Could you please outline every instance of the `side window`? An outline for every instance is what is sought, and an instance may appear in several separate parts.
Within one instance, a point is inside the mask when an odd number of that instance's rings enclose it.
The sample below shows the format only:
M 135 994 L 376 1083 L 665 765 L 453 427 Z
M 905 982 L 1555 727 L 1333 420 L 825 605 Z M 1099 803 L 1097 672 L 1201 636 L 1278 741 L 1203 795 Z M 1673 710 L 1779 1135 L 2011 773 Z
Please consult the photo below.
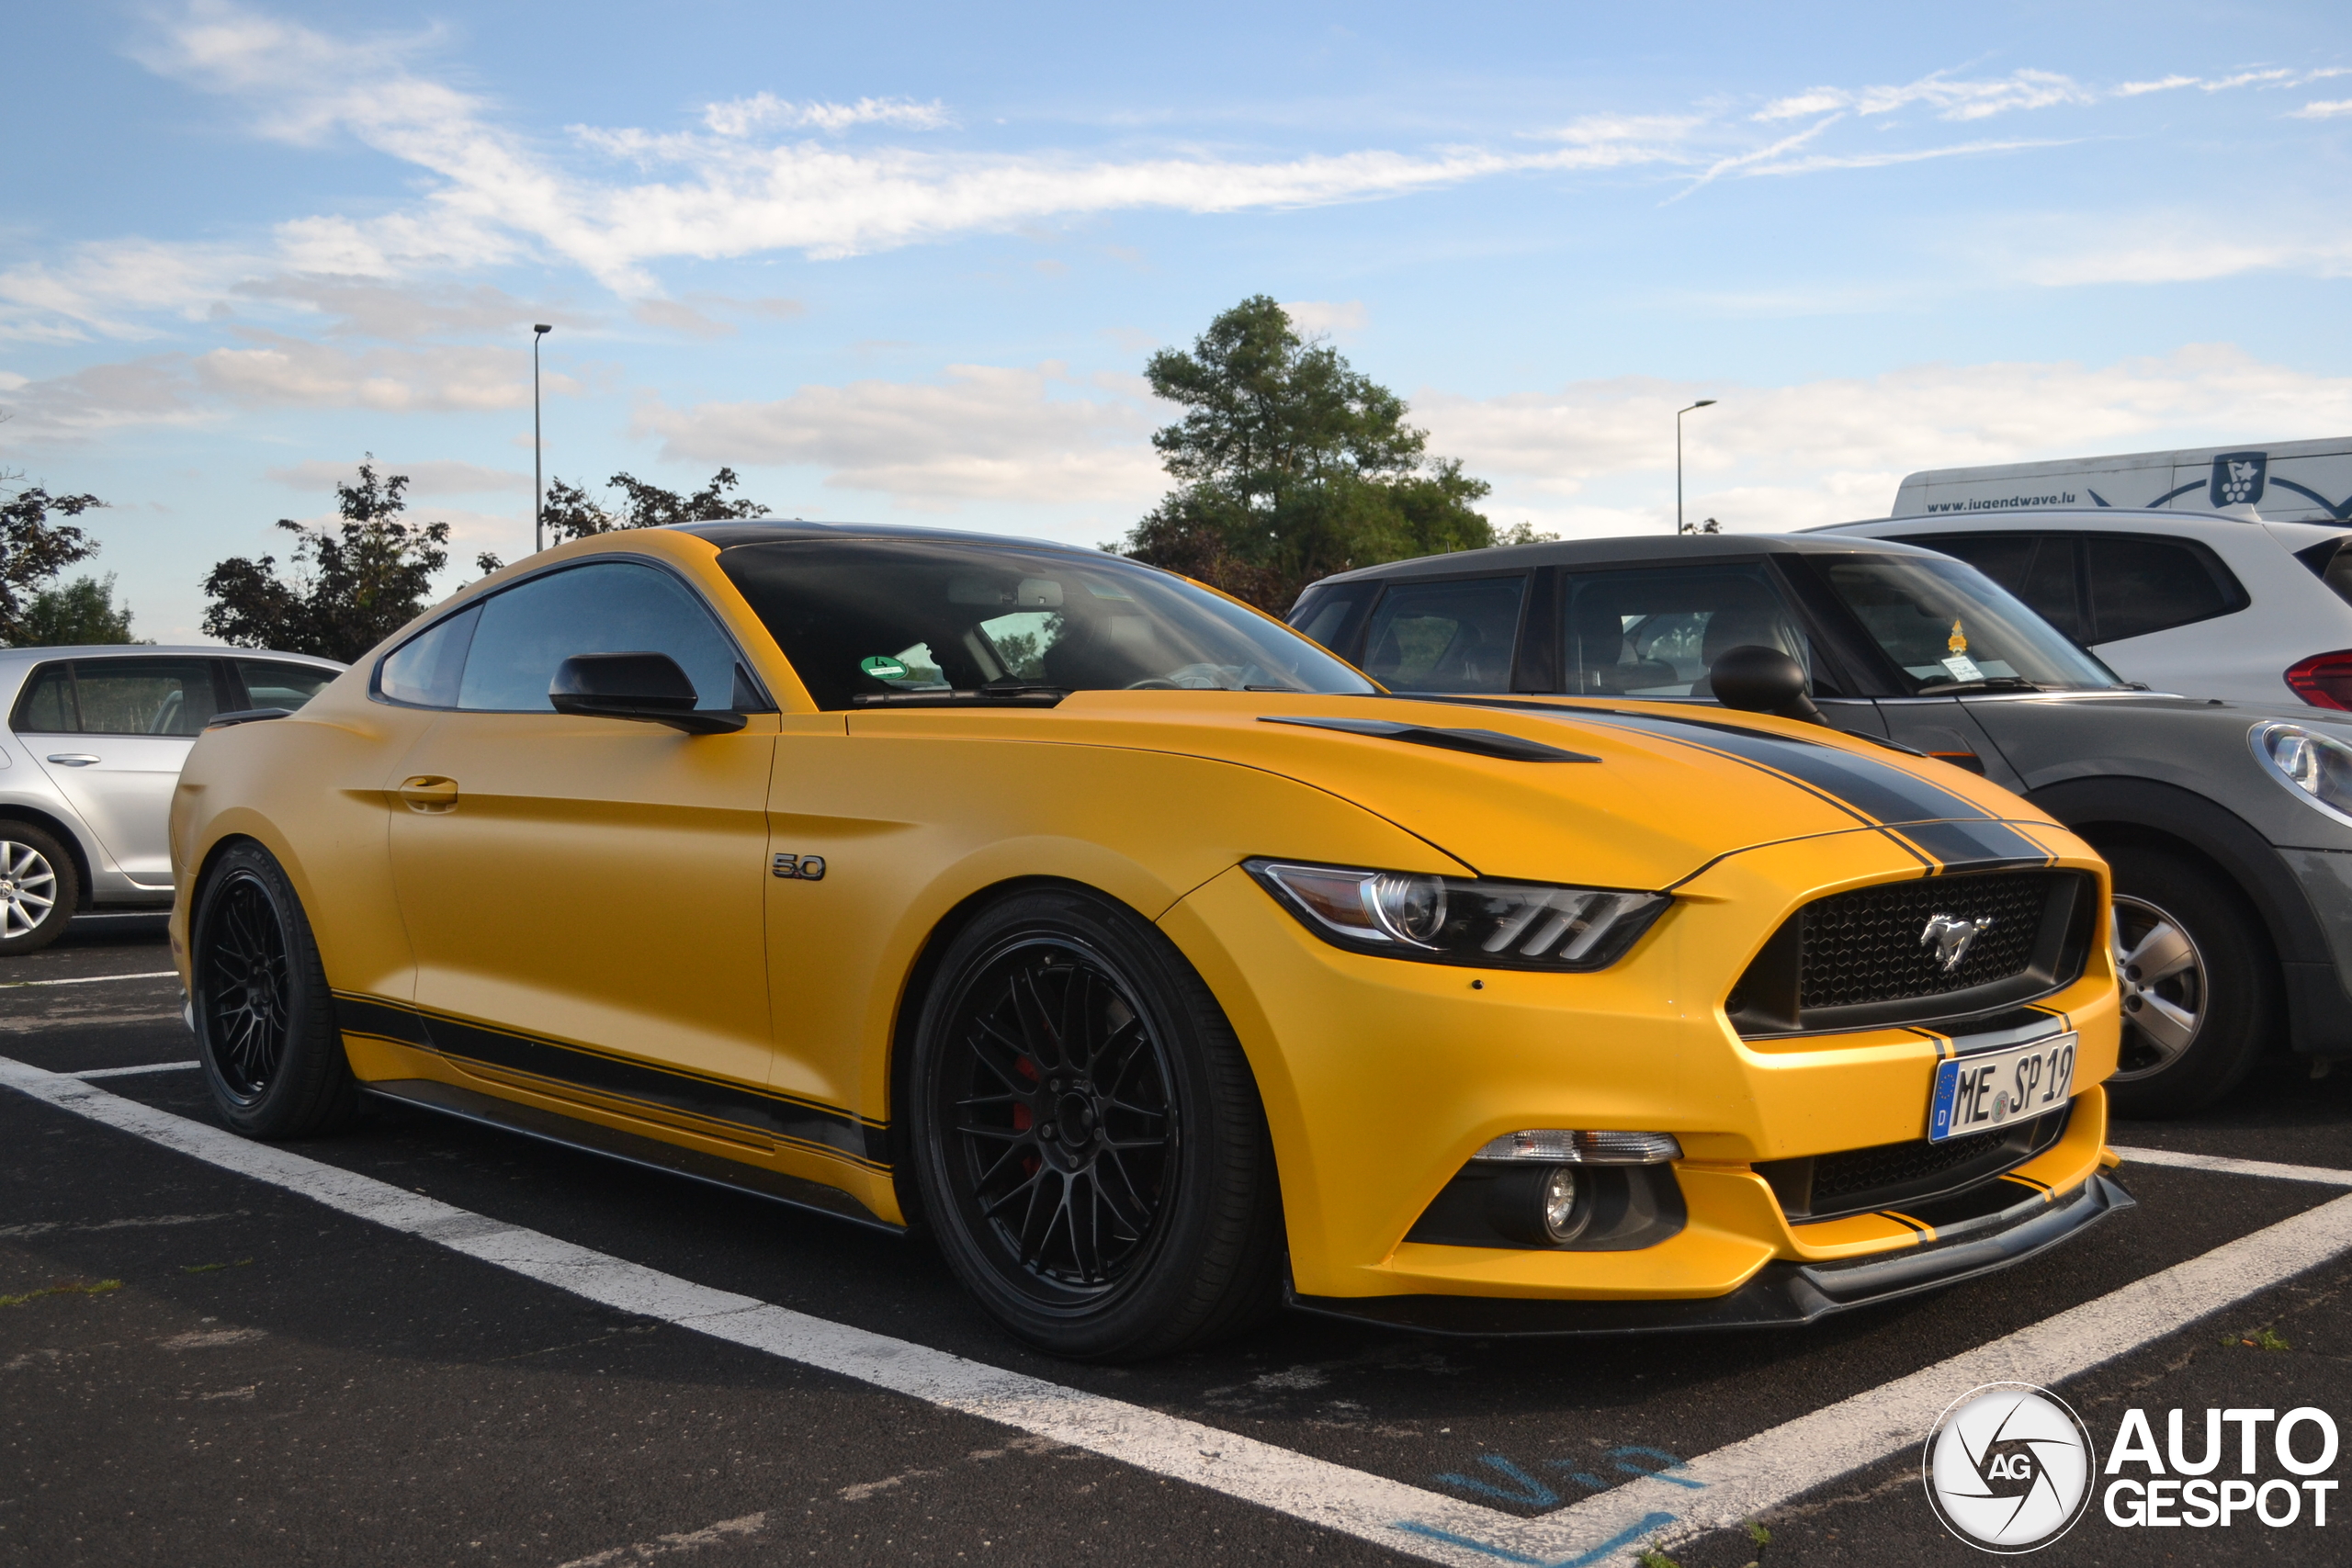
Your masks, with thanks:
M 1756 645 L 1780 649 L 1813 672 L 1811 649 L 1799 623 L 1761 564 L 1623 570 L 1570 575 L 1565 584 L 1566 658 L 1564 689 L 1573 693 L 1652 697 L 1713 696 L 1706 676 L 1714 660 L 1734 647 Z
M 1375 581 L 1327 586 L 1318 584 L 1308 587 L 1287 617 L 1290 625 L 1305 636 L 1334 652 L 1342 652 L 1341 643 L 1350 641 L 1358 623 L 1359 614 L 1380 585 Z
M 60 733 L 193 737 L 199 733 L 218 710 L 209 660 L 124 659 L 73 661 L 47 668 L 19 710 L 17 728 Z
M 2012 590 L 2023 603 L 2078 643 L 2086 641 L 2077 570 L 2077 540 L 2062 535 L 2043 537 L 2021 587 Z
M 608 652 L 659 652 L 676 660 L 695 686 L 699 709 L 727 709 L 735 705 L 737 657 L 731 644 L 696 596 L 665 571 L 632 562 L 606 561 L 555 571 L 501 592 L 484 602 L 465 662 L 456 705 L 463 710 L 552 712 L 548 692 L 559 664 L 573 655 Z
M 455 707 L 469 647 L 481 615 L 479 604 L 441 622 L 394 650 L 379 665 L 375 691 L 386 699 L 411 705 L 443 708 Z
M 1902 536 L 1901 542 L 1934 550 L 1969 563 L 2002 588 L 2020 596 L 2036 552 L 2040 536 L 2018 533 L 1973 533 L 1951 535 Z
M 19 733 L 68 734 L 79 732 L 80 724 L 74 698 L 71 665 L 62 661 L 40 667 L 28 682 L 13 716 L 12 728 Z
M 247 660 L 232 660 L 249 707 L 298 709 L 337 677 L 334 671 L 306 666 Z
M 2093 535 L 2084 536 L 2085 560 L 2096 640 L 2102 643 L 2142 636 L 2243 609 L 2248 601 L 2241 586 L 2211 553 L 2187 542 L 2130 536 Z
M 1509 690 L 1521 611 L 1529 581 L 1524 575 L 1467 581 L 1390 583 L 1374 611 L 1366 638 L 1365 671 L 1394 690 L 1501 693 Z

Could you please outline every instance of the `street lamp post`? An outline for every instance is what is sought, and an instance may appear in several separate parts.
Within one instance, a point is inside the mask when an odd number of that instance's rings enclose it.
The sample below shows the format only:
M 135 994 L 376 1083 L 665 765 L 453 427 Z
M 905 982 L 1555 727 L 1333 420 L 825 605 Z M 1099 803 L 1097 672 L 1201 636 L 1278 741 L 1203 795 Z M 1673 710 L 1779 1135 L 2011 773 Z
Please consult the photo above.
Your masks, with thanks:
M 535 324 L 533 344 L 534 399 L 534 513 L 535 553 L 544 549 L 543 521 L 543 443 L 541 438 L 539 344 L 544 336 L 552 331 L 551 324 Z
M 1699 400 L 1677 412 L 1677 532 L 1679 536 L 1685 532 L 1683 514 L 1682 439 L 1682 416 L 1690 412 L 1713 405 L 1717 400 L 1708 399 Z

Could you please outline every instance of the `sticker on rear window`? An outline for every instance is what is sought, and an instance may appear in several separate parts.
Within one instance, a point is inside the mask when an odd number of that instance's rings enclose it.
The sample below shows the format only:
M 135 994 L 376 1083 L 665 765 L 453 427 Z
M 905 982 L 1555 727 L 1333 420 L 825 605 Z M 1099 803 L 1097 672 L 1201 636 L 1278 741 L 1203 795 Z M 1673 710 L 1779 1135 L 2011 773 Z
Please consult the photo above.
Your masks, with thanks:
M 872 656 L 860 660 L 860 669 L 866 674 L 881 680 L 891 681 L 905 679 L 910 672 L 907 666 L 898 659 L 886 656 Z

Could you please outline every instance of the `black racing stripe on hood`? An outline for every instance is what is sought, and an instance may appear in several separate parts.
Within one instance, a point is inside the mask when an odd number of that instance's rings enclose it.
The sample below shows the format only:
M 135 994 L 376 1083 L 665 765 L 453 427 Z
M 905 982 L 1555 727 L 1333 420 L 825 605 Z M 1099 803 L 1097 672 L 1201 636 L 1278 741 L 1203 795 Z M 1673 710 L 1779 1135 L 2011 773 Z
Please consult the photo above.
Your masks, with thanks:
M 2043 846 L 2004 822 L 1994 821 L 1947 821 L 1903 825 L 1898 835 L 1938 863 L 1938 874 L 2049 866 L 2056 860 Z
M 1994 816 L 1984 808 L 1897 766 L 1816 742 L 1760 732 L 1732 724 L 1604 709 L 1573 709 L 1531 703 L 1482 703 L 1475 699 L 1453 698 L 1464 705 L 1490 705 L 1564 722 L 1630 728 L 1718 752 L 1794 779 L 1872 822 L 1891 826 L 1957 819 L 1990 822 Z

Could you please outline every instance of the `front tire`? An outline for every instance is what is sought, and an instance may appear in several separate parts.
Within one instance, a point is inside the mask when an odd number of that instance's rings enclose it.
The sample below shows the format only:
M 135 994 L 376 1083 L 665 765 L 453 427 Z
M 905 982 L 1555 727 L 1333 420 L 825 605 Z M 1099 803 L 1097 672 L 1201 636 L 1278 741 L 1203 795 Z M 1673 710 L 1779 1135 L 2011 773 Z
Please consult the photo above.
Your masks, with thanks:
M 2117 1073 L 2106 1082 L 2110 1103 L 2120 1117 L 2150 1119 L 2188 1114 L 2216 1100 L 2242 1081 L 2276 1030 L 2280 1006 L 2277 965 L 2259 915 L 2229 880 L 2188 857 L 2159 848 L 2132 846 L 2108 852 L 2114 879 L 2113 948 L 2123 1003 L 2121 1048 Z
M 212 863 L 196 897 L 191 923 L 192 1010 L 205 1077 L 217 1111 L 231 1129 L 249 1137 L 270 1140 L 320 1135 L 335 1130 L 352 1118 L 358 1100 L 317 948 L 298 896 L 275 857 L 250 840 L 229 848 Z
M 1057 1356 L 1108 1362 L 1163 1355 L 1239 1330 L 1275 1303 L 1282 1216 L 1271 1145 L 1255 1084 L 1238 1043 L 1208 989 L 1165 937 L 1123 905 L 1080 889 L 1013 893 L 981 913 L 950 943 L 922 1005 L 910 1077 L 912 1156 L 922 1211 L 950 1267 L 985 1309 L 1017 1337 Z

